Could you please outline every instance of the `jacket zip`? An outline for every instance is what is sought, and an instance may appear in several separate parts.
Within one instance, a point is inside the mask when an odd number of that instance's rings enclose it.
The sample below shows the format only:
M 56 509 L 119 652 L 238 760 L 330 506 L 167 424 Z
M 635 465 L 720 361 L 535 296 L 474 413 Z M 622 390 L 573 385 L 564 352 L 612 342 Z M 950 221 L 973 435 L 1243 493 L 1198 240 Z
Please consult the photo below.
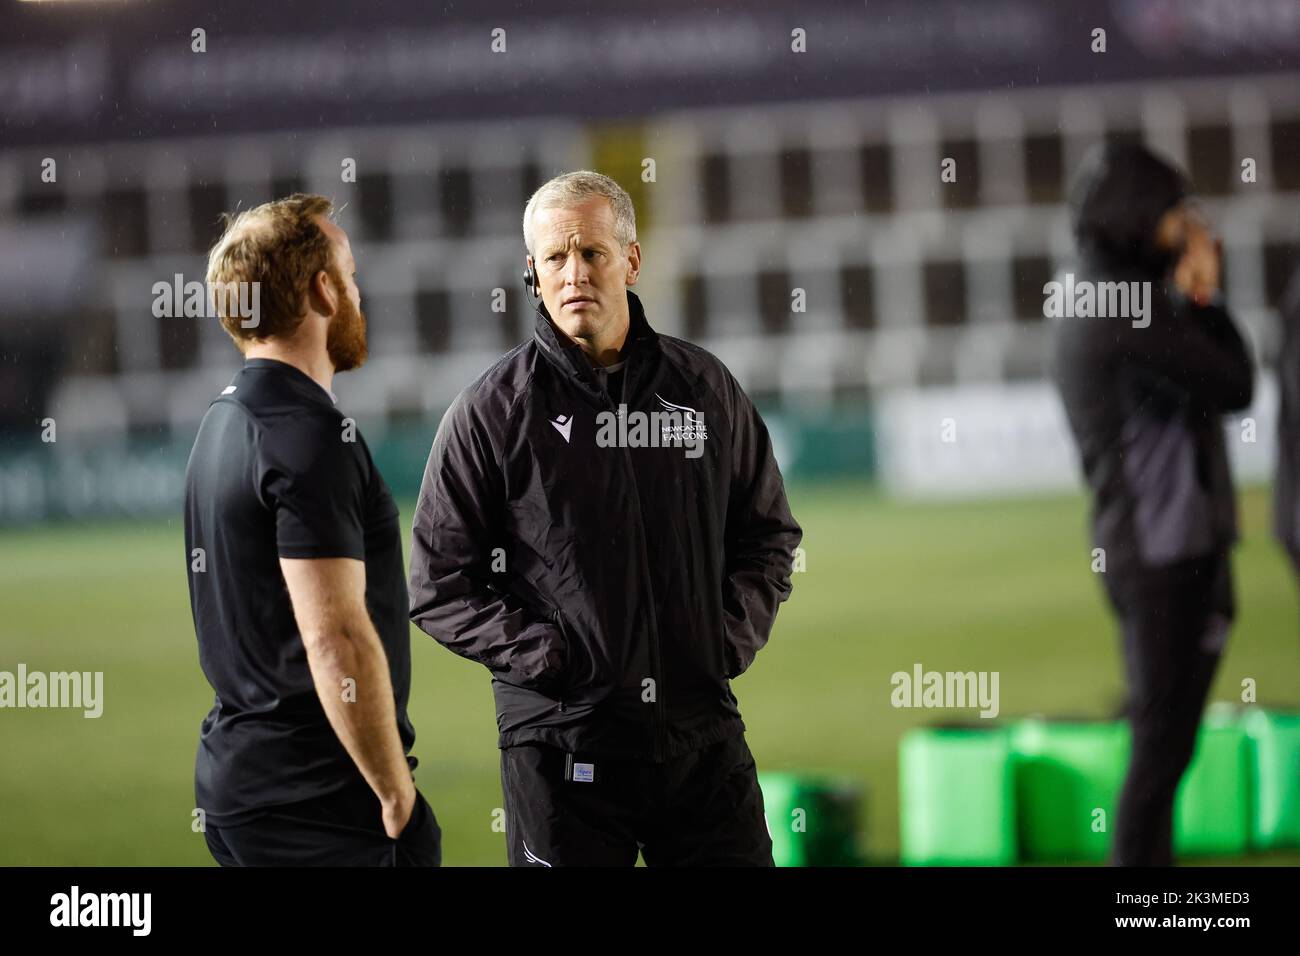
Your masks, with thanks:
M 561 614 L 558 608 L 553 608 L 551 614 L 552 620 L 556 627 L 563 637 L 565 641 L 566 651 L 565 667 L 570 663 L 569 656 L 572 652 L 569 635 L 563 627 Z M 560 713 L 565 713 L 565 700 L 564 698 L 565 690 L 562 686 L 559 692 L 558 709 Z
M 645 592 L 648 597 L 652 678 L 655 683 L 654 715 L 655 733 L 654 751 L 656 760 L 664 759 L 667 747 L 664 711 L 664 698 L 663 671 L 658 636 L 658 629 L 653 586 L 650 576 L 648 551 L 645 534 L 641 499 L 629 447 L 624 447 L 621 452 L 636 504 L 635 520 L 640 556 L 640 566 Z M 629 356 L 624 372 L 623 405 L 632 390 L 632 369 L 634 365 Z M 618 411 L 606 390 L 601 389 L 605 402 L 617 417 Z

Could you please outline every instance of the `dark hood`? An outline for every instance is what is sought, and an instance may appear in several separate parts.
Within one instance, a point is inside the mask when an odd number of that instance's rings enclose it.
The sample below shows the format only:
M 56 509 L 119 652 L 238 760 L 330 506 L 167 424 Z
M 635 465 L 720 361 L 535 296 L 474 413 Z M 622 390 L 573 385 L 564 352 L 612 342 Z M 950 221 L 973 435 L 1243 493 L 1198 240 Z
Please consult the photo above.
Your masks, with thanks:
M 1136 144 L 1107 144 L 1093 148 L 1085 158 L 1071 186 L 1069 199 L 1072 227 L 1081 257 L 1100 268 L 1135 269 L 1144 273 L 1164 274 L 1175 261 L 1176 253 L 1159 249 L 1155 243 L 1156 227 L 1162 215 L 1190 194 L 1189 183 L 1180 171 L 1144 147 Z

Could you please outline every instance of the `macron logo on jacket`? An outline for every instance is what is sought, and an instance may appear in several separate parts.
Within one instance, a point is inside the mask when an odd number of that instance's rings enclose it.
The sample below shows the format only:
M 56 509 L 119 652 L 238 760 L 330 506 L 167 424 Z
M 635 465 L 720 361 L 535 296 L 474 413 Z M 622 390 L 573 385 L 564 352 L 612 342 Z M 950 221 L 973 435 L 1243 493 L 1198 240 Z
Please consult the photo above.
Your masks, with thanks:
M 549 421 L 564 439 L 566 443 L 570 443 L 570 437 L 573 419 L 573 417 L 562 414 Z

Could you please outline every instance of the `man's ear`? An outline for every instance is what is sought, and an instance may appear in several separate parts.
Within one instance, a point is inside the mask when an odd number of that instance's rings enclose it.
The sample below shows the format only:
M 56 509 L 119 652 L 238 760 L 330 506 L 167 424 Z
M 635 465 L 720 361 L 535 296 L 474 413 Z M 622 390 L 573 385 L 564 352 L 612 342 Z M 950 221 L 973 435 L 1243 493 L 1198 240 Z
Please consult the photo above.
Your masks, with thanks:
M 633 241 L 629 246 L 627 255 L 629 262 L 627 274 L 625 280 L 625 286 L 630 286 L 635 285 L 638 280 L 641 264 L 641 249 L 638 241 Z
M 309 283 L 308 292 L 309 303 L 313 310 L 323 315 L 332 316 L 339 304 L 338 298 L 339 292 L 327 271 L 322 269 L 316 272 Z

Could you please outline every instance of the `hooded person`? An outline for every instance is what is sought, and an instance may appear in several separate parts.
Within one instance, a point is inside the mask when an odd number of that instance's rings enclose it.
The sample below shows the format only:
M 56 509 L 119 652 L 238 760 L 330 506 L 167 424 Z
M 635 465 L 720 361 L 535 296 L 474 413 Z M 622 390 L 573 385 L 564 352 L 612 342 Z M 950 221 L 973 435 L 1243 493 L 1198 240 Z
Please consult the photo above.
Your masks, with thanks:
M 1300 270 L 1296 271 L 1279 306 L 1281 341 L 1277 359 L 1277 374 L 1279 397 L 1276 470 L 1273 492 L 1273 527 L 1275 536 L 1288 555 L 1297 574 L 1300 578 Z
M 1111 862 L 1117 865 L 1168 865 L 1172 863 L 1172 810 L 1178 783 L 1193 754 L 1201 714 L 1235 611 L 1228 552 L 1237 537 L 1234 493 L 1226 453 L 1222 415 L 1249 406 L 1253 389 L 1253 364 L 1219 294 L 1219 250 L 1189 202 L 1190 186 L 1179 171 L 1142 146 L 1110 144 L 1090 152 L 1071 186 L 1070 211 L 1080 262 L 1072 286 L 1095 300 L 1128 303 L 1128 310 L 1083 309 L 1057 323 L 1053 337 L 1053 371 L 1091 496 L 1093 560 L 1120 625 L 1129 693 L 1127 709 L 1133 740 L 1130 763 L 1119 801 Z

